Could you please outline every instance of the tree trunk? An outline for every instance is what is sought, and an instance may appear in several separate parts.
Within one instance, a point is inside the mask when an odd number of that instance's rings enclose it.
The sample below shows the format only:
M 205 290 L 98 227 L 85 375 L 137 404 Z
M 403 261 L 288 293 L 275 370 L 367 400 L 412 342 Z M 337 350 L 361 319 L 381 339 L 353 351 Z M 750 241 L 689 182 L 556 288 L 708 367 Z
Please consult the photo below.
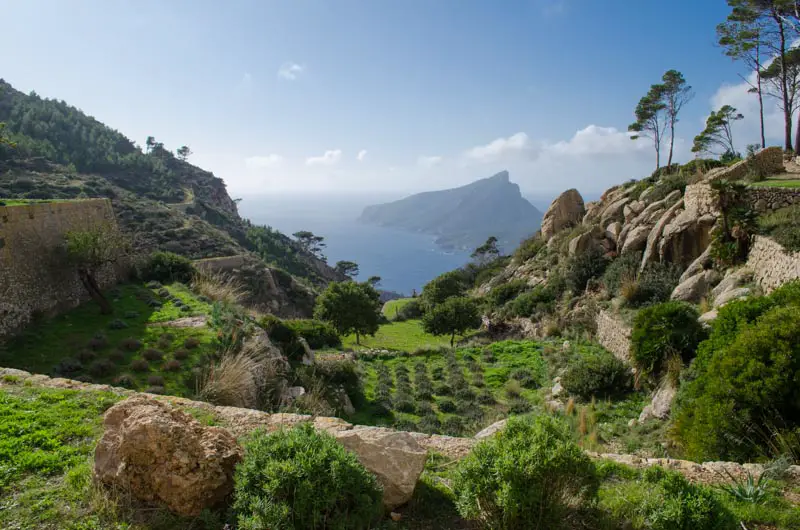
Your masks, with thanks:
M 783 21 L 777 13 L 773 11 L 773 16 L 779 28 L 780 44 L 780 52 L 779 57 L 781 69 L 780 77 L 784 115 L 785 125 L 785 150 L 792 150 L 793 145 L 792 136 L 792 120 L 791 109 L 789 99 L 789 92 L 787 80 L 788 75 L 786 61 L 786 41 L 785 30 Z
M 80 280 L 92 299 L 97 303 L 100 308 L 101 314 L 108 315 L 113 313 L 113 308 L 100 289 L 93 274 L 89 271 L 85 269 L 79 269 L 78 272 Z
M 760 131 L 761 139 L 761 145 L 762 149 L 766 148 L 765 136 L 764 115 L 763 99 L 762 88 L 762 82 L 760 74 L 760 60 L 756 60 L 757 86 L 757 92 L 759 104 Z M 760 52 L 758 47 L 755 52 L 759 54 Z
M 674 137 L 675 125 L 674 118 L 671 118 L 670 127 L 670 145 L 667 166 L 667 171 L 669 174 L 671 166 L 673 155 Z
M 451 346 L 451 350 L 454 346 L 454 342 L 455 332 L 453 332 L 451 336 L 451 340 L 450 342 Z

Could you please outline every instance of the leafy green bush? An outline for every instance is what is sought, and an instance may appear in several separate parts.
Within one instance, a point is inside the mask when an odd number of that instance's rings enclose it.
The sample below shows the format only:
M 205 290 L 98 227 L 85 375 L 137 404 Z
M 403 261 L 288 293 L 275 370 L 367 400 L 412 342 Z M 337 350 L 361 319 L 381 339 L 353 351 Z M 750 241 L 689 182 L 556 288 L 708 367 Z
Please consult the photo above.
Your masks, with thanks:
M 423 314 L 423 308 L 419 299 L 412 299 L 400 308 L 395 316 L 395 320 L 402 321 L 421 318 Z
M 455 412 L 456 406 L 452 399 L 441 399 L 437 402 L 439 410 L 444 413 L 450 413 Z
M 490 308 L 497 308 L 501 307 L 507 302 L 511 300 L 530 288 L 526 280 L 514 280 L 495 287 L 488 292 L 484 298 L 485 304 Z
M 267 314 L 262 317 L 258 324 L 266 331 L 271 341 L 282 350 L 282 351 L 290 360 L 299 360 L 304 355 L 305 351 L 298 339 L 299 336 L 295 329 L 285 321 L 271 314 Z
M 800 251 L 800 205 L 793 205 L 788 207 L 779 209 L 773 212 L 765 214 L 759 217 L 758 222 L 760 233 L 768 235 L 783 246 L 790 251 Z
M 627 252 L 610 262 L 605 271 L 602 278 L 602 282 L 608 291 L 614 295 L 619 294 L 621 288 L 624 283 L 633 280 L 637 278 L 642 259 L 642 252 Z
M 481 522 L 483 527 L 502 530 L 547 529 L 563 528 L 568 525 L 570 511 L 595 499 L 599 483 L 593 463 L 573 441 L 568 428 L 554 418 L 546 416 L 510 418 L 505 428 L 495 436 L 478 444 L 470 455 L 459 463 L 453 482 L 457 509 L 464 518 Z
M 680 268 L 674 264 L 668 263 L 655 262 L 647 264 L 643 271 L 639 275 L 633 290 L 626 294 L 626 299 L 629 304 L 634 307 L 641 307 L 646 305 L 664 302 L 669 300 L 671 294 L 678 284 L 681 273 Z
M 523 241 L 514 252 L 513 256 L 513 260 L 518 263 L 523 263 L 537 255 L 546 245 L 545 241 L 537 234 Z
M 428 308 L 442 303 L 449 298 L 463 296 L 466 292 L 469 286 L 462 271 L 454 270 L 443 274 L 433 279 L 424 286 L 421 297 L 423 302 Z
M 564 276 L 567 288 L 575 294 L 583 293 L 589 280 L 600 277 L 604 272 L 608 264 L 608 260 L 601 249 L 593 249 L 586 252 L 577 254 L 569 259 L 568 259 Z
M 191 260 L 183 256 L 170 252 L 166 252 L 158 251 L 151 254 L 139 267 L 137 272 L 139 277 L 142 281 L 156 281 L 164 283 L 181 282 L 189 282 L 194 274 L 195 270 Z
M 305 424 L 298 427 L 269 434 L 260 431 L 251 436 L 245 444 L 245 457 L 236 470 L 234 510 L 237 514 L 238 528 L 242 530 L 261 530 L 266 528 L 297 529 L 367 529 L 381 512 L 382 492 L 375 477 L 360 464 L 354 454 L 349 452 L 330 435 L 316 431 L 311 425 Z
M 601 492 L 601 503 L 617 519 L 642 522 L 641 528 L 651 530 L 733 530 L 739 528 L 733 515 L 716 497 L 708 487 L 689 483 L 681 474 L 653 466 L 644 471 L 641 479 L 633 482 L 621 483 L 615 489 Z
M 714 336 L 703 346 L 692 368 L 692 379 L 681 386 L 676 415 L 675 432 L 688 454 L 694 458 L 747 460 L 764 456 L 777 457 L 787 448 L 781 447 L 781 441 L 791 439 L 793 430 L 800 426 L 800 350 L 800 306 L 773 307 L 750 324 L 742 322 L 730 343 L 724 346 L 720 336 Z
M 308 319 L 298 319 L 294 320 L 286 320 L 285 324 L 294 331 L 297 336 L 304 338 L 312 349 L 335 348 L 341 346 L 341 340 L 335 329 L 329 324 L 320 320 Z
M 598 349 L 581 355 L 576 359 L 570 362 L 561 378 L 561 383 L 565 390 L 571 394 L 585 399 L 589 399 L 594 396 L 601 397 L 611 397 L 623 394 L 630 390 L 632 384 L 630 369 L 623 362 L 607 351 Z
M 705 337 L 705 331 L 698 321 L 699 315 L 694 306 L 683 302 L 671 301 L 643 309 L 636 315 L 631 336 L 631 357 L 634 365 L 645 374 L 656 376 L 661 375 L 669 357 L 676 355 L 686 362 L 693 358 L 698 345 Z
M 546 285 L 538 285 L 530 291 L 522 293 L 509 303 L 509 316 L 514 316 L 528 318 L 540 317 L 553 311 L 557 296 L 555 292 Z

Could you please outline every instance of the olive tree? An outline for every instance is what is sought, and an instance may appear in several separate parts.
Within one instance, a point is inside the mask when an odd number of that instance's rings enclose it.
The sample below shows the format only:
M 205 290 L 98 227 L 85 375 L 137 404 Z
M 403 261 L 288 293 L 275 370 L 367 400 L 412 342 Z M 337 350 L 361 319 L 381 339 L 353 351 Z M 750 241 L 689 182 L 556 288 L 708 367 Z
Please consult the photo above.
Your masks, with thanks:
M 113 308 L 102 292 L 97 281 L 97 276 L 102 268 L 117 263 L 129 253 L 129 242 L 117 228 L 110 224 L 100 224 L 87 229 L 67 232 L 65 245 L 69 261 L 74 266 L 82 284 L 90 296 L 99 306 L 102 314 L 113 314 Z

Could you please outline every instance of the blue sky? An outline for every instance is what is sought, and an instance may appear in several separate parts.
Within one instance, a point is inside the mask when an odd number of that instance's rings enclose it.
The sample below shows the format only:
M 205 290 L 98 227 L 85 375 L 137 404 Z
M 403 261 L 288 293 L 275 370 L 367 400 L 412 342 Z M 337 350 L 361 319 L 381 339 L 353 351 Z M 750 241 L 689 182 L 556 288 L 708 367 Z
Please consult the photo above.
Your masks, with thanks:
M 755 98 L 747 95 L 737 76 L 738 68 L 715 45 L 715 26 L 729 11 L 724 0 L 676 0 L 669 2 L 619 0 L 231 0 L 227 2 L 200 0 L 83 0 L 77 3 L 60 0 L 2 1 L 5 52 L 0 59 L 0 75 L 17 88 L 68 101 L 142 144 L 149 133 L 172 149 L 186 143 L 194 150 L 193 161 L 225 179 L 234 195 L 290 191 L 347 192 L 356 190 L 409 192 L 459 185 L 506 168 L 525 191 L 546 194 L 574 186 L 589 193 L 652 171 L 655 155 L 647 142 L 631 142 L 624 133 L 639 97 L 671 67 L 682 71 L 697 95 L 685 110 L 677 134 L 679 159 L 688 159 L 691 142 L 713 105 L 732 101 L 748 116 Z M 746 120 L 736 131 L 742 145 L 756 141 L 755 121 Z

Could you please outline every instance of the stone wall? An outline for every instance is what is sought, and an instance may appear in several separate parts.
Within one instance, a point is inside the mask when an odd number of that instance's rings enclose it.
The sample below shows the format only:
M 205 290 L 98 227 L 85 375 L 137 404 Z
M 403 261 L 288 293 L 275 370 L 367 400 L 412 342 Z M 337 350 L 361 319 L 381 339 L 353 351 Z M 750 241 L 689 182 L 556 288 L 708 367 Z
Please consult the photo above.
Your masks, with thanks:
M 709 184 L 705 182 L 702 182 L 697 184 L 687 185 L 684 194 L 684 207 L 687 212 L 692 212 L 698 217 L 709 214 L 718 215 L 716 204 L 716 200 L 714 192 Z
M 89 298 L 74 269 L 67 264 L 64 249 L 64 238 L 67 231 L 84 229 L 102 223 L 110 223 L 116 228 L 116 222 L 110 201 L 106 199 L 58 202 L 13 206 L 0 206 L 0 337 L 8 336 L 22 329 L 35 315 L 50 315 L 75 306 Z M 98 279 L 103 289 L 116 283 L 117 273 L 112 267 L 108 267 L 99 274 Z
M 601 310 L 596 317 L 597 330 L 596 337 L 597 342 L 611 352 L 617 357 L 625 362 L 629 362 L 630 358 L 630 340 L 631 328 L 626 325 L 619 317 L 608 311 Z
M 769 212 L 796 204 L 800 204 L 800 189 L 796 188 L 782 188 L 758 186 L 753 186 L 748 189 L 748 201 L 752 209 L 759 213 L 764 213 Z
M 393 431 L 385 428 L 353 425 L 340 418 L 320 417 L 299 414 L 269 413 L 257 410 L 218 406 L 177 397 L 137 393 L 131 390 L 33 374 L 16 369 L 0 368 L 0 393 L 6 386 L 19 385 L 49 388 L 68 389 L 91 392 L 109 392 L 123 397 L 144 396 L 169 403 L 174 406 L 185 409 L 206 411 L 214 417 L 216 423 L 238 437 L 260 428 L 271 431 L 310 421 L 316 428 L 333 434 L 345 431 L 361 431 L 366 430 Z M 702 463 L 664 458 L 646 458 L 632 455 L 586 452 L 590 458 L 598 460 L 610 460 L 637 468 L 660 466 L 678 471 L 694 482 L 713 483 L 729 481 L 725 472 L 735 477 L 745 477 L 748 472 L 758 476 L 763 470 L 763 466 L 756 464 L 741 464 L 729 462 L 710 462 Z M 502 421 L 491 426 L 474 438 L 464 438 L 418 433 L 409 433 L 424 449 L 455 459 L 464 458 L 482 438 L 490 436 L 504 426 Z M 788 467 L 785 478 L 790 485 L 800 484 L 800 466 L 793 465 Z
M 245 263 L 245 257 L 241 255 L 235 255 L 223 257 L 209 258 L 197 260 L 194 263 L 196 268 L 211 271 L 230 271 L 234 269 L 242 267 Z
M 754 159 L 746 159 L 727 167 L 716 168 L 708 172 L 704 177 L 705 180 L 711 180 L 724 179 L 732 181 L 742 180 L 749 176 L 751 169 L 751 164 L 756 169 L 764 174 L 769 175 L 781 173 L 784 171 L 783 151 L 780 147 L 772 146 L 761 150 L 754 155 Z
M 748 256 L 747 267 L 753 271 L 754 281 L 767 293 L 775 289 L 784 283 L 800 278 L 800 252 L 788 252 L 778 243 L 764 236 L 756 236 Z

